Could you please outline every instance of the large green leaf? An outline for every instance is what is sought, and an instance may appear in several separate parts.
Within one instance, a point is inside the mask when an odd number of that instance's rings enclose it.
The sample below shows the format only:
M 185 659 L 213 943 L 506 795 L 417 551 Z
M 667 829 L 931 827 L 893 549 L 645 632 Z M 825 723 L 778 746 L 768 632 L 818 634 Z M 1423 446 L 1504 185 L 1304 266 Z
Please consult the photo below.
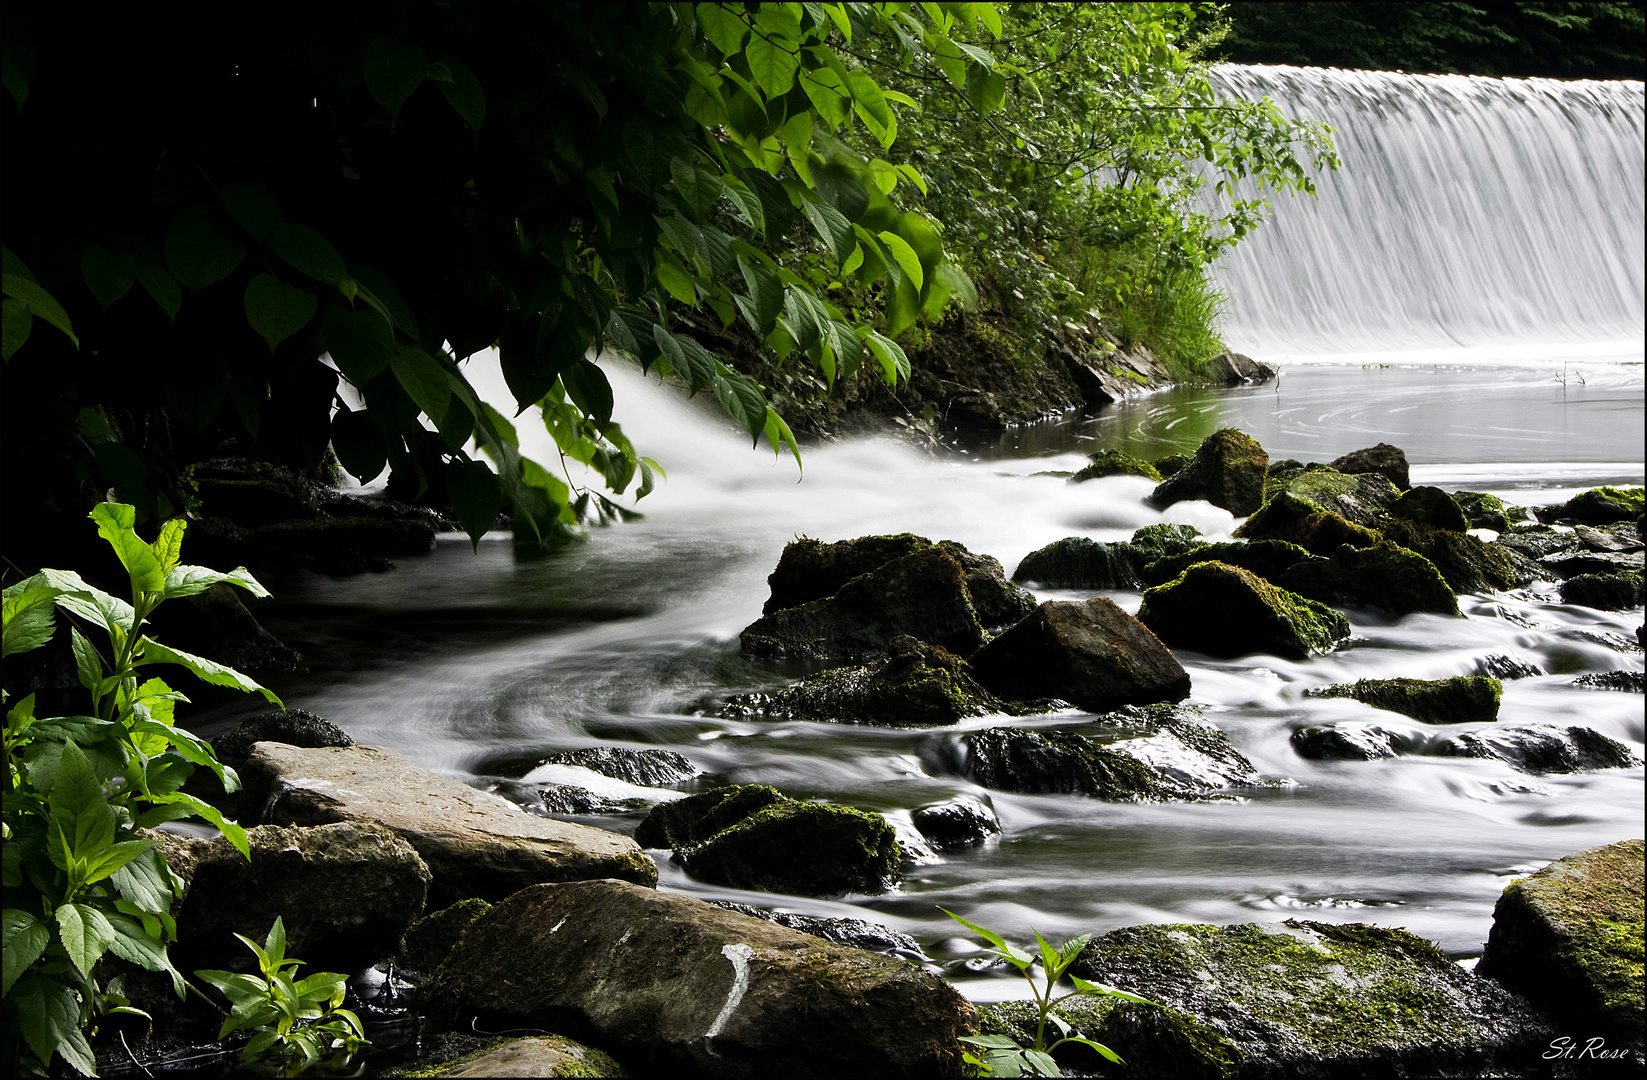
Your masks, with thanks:
M 50 928 L 28 911 L 7 908 L 3 913 L 3 929 L 0 933 L 0 954 L 3 958 L 3 993 L 9 995 L 18 978 L 41 956 L 52 938 Z
M 858 245 L 851 222 L 832 206 L 816 198 L 805 198 L 802 203 L 802 210 L 831 251 L 838 263 L 844 264 Z
M 391 363 L 395 350 L 393 328 L 384 317 L 369 309 L 350 311 L 340 303 L 332 303 L 327 309 L 322 325 L 325 346 L 339 370 L 358 387 L 362 387 Z
M 479 537 L 492 528 L 502 507 L 502 492 L 495 474 L 482 462 L 453 459 L 446 464 L 446 476 L 449 495 L 455 515 L 477 551 Z
M 8 362 L 27 340 L 31 332 L 33 318 L 26 303 L 8 296 L 3 301 L 3 317 L 0 317 L 0 333 L 3 333 L 3 361 Z
M 892 232 L 882 231 L 878 237 L 901 271 L 910 281 L 918 293 L 924 282 L 924 271 L 919 257 L 916 252 L 904 238 Z
M 281 706 L 280 699 L 271 691 L 233 669 L 183 651 L 173 649 L 148 638 L 144 643 L 141 657 L 136 660 L 134 665 L 139 667 L 160 663 L 172 663 L 185 667 L 197 677 L 210 684 L 235 688 L 243 691 L 261 693 L 268 701 Z
M 718 172 L 681 157 L 675 157 L 671 162 L 671 176 L 680 195 L 700 219 L 705 216 L 726 190 Z
M 34 282 L 13 274 L 7 273 L 0 276 L 0 291 L 25 305 L 30 313 L 43 319 L 64 333 L 78 347 L 79 343 L 66 312 L 51 294 Z
M 332 244 L 315 230 L 301 225 L 284 223 L 274 226 L 268 241 L 269 248 L 297 270 L 311 278 L 324 284 L 336 284 L 348 276 L 346 265 Z
M 48 568 L 12 588 L 45 586 L 61 590 L 55 601 L 57 605 L 77 616 L 108 628 L 129 632 L 134 614 L 130 604 L 91 586 L 73 572 Z
M 136 264 L 130 255 L 115 255 L 100 246 L 95 246 L 86 253 L 81 262 L 82 276 L 90 290 L 105 310 L 124 296 L 136 281 Z
M 366 84 L 371 93 L 393 116 L 397 116 L 402 105 L 425 79 L 430 67 L 428 56 L 418 43 L 379 37 L 370 42 L 366 53 L 364 71 Z
M 443 62 L 450 74 L 450 79 L 439 83 L 440 88 L 447 101 L 472 130 L 478 133 L 486 115 L 486 102 L 484 90 L 479 80 L 467 66 L 451 57 Z
M 170 226 L 164 242 L 166 261 L 172 275 L 186 287 L 197 291 L 225 278 L 235 270 L 246 255 L 247 247 L 235 236 L 222 227 L 210 206 L 194 205 L 181 212 Z
M 5 597 L 3 603 L 3 645 L 0 649 L 0 654 L 5 656 L 30 651 L 47 643 L 54 632 L 54 601 L 62 590 L 37 585 Z
M 301 330 L 311 320 L 317 306 L 316 298 L 303 290 L 286 284 L 270 274 L 259 274 L 253 278 L 246 289 L 244 304 L 248 320 L 254 330 L 264 337 L 272 351 L 284 340 Z
M 81 1009 L 79 999 L 71 988 L 59 979 L 40 975 L 29 975 L 19 980 L 5 1000 L 17 1011 L 22 1034 L 30 1049 L 42 1062 L 51 1063 L 54 1054 L 61 1054 L 66 1061 L 84 1075 L 96 1076 L 95 1062 L 80 1027 Z
M 773 38 L 757 33 L 746 46 L 745 54 L 752 76 L 769 100 L 781 97 L 793 88 L 795 74 L 799 66 L 794 50 L 794 41 L 781 38 Z
M 602 429 L 610 422 L 614 401 L 612 388 L 604 372 L 595 364 L 587 360 L 582 360 L 569 366 L 561 375 L 562 383 L 573 402 Z
M 128 916 L 116 913 L 106 917 L 113 935 L 108 946 L 109 951 L 122 959 L 151 971 L 166 972 L 171 976 L 174 990 L 181 999 L 188 989 L 183 977 L 172 962 L 164 942 L 150 935 L 141 922 Z
M 169 577 L 180 561 L 182 542 L 187 529 L 187 519 L 177 516 L 163 523 L 156 540 L 150 547 L 164 572 Z
M 103 913 L 91 904 L 69 903 L 58 907 L 55 914 L 59 937 L 70 959 L 83 975 L 90 977 L 93 968 L 115 939 L 116 933 Z
M 150 913 L 167 913 L 175 894 L 170 871 L 161 853 L 152 846 L 112 874 L 111 883 L 125 900 Z
M 366 411 L 353 411 L 341 406 L 333 416 L 330 434 L 332 447 L 344 469 L 362 483 L 369 483 L 381 474 L 387 463 L 387 445 L 382 432 Z
M 436 359 L 420 349 L 407 348 L 397 351 L 391 359 L 390 365 L 399 383 L 423 412 L 438 425 L 444 416 L 451 396 L 450 382 L 445 368 Z
M 701 3 L 694 6 L 697 20 L 705 35 L 726 57 L 741 52 L 745 38 L 749 35 L 749 26 L 731 5 L 720 3 Z
M 137 277 L 151 297 L 167 316 L 169 320 L 174 321 L 181 307 L 182 301 L 182 293 L 177 281 L 163 268 L 157 264 L 144 267 Z
M 220 191 L 219 196 L 225 207 L 236 222 L 256 239 L 262 241 L 282 219 L 279 204 L 275 196 L 262 185 L 251 181 L 239 180 L 227 185 Z
M 732 372 L 716 373 L 712 380 L 712 388 L 718 401 L 729 416 L 756 440 L 764 433 L 766 419 L 767 403 L 759 388 L 745 378 Z
M 115 503 L 99 503 L 88 516 L 97 524 L 99 534 L 111 546 L 131 577 L 133 588 L 148 592 L 156 592 L 165 588 L 165 572 L 153 549 L 135 533 L 136 509 L 131 505 Z
M 219 572 L 206 567 L 191 565 L 174 566 L 167 574 L 163 595 L 168 599 L 198 594 L 221 582 L 243 589 L 260 598 L 269 597 L 269 593 L 252 575 L 245 567 L 238 567 L 229 572 Z
M 77 676 L 83 688 L 93 691 L 95 697 L 100 699 L 102 695 L 97 693 L 97 688 L 104 678 L 103 663 L 95 648 L 80 632 L 77 628 L 71 626 L 70 630 L 72 650 L 76 661 Z

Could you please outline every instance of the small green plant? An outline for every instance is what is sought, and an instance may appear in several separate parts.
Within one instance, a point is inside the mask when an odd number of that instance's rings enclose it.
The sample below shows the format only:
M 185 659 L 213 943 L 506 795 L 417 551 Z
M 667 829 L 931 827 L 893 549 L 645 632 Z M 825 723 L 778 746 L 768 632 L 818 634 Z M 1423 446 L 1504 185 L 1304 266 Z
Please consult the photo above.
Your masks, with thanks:
M 257 1032 L 241 1051 L 242 1062 L 265 1061 L 280 1068 L 279 1076 L 299 1076 L 318 1065 L 331 1075 L 348 1074 L 360 1047 L 369 1043 L 357 1014 L 343 1007 L 346 975 L 321 971 L 294 982 L 301 960 L 285 957 L 286 940 L 282 917 L 277 916 L 262 948 L 244 935 L 236 934 L 256 955 L 262 977 L 217 970 L 198 970 L 195 974 L 221 991 L 232 1006 L 217 1035 L 219 1041 L 235 1031 L 248 1030 Z
M 1026 1047 L 1006 1035 L 982 1035 L 959 1040 L 984 1051 L 982 1059 L 968 1052 L 964 1060 L 979 1068 L 979 1076 L 1002 1077 L 1037 1076 L 1060 1077 L 1064 1074 L 1050 1054 L 1065 1043 L 1085 1044 L 1110 1062 L 1125 1064 L 1122 1058 L 1107 1046 L 1082 1035 L 1053 1010 L 1061 1002 L 1078 996 L 1109 996 L 1144 1004 L 1154 1004 L 1149 999 L 1075 976 L 1068 971 L 1090 940 L 1090 934 L 1073 938 L 1056 948 L 1033 930 L 1040 954 L 1035 957 L 1005 941 L 999 934 L 975 924 L 943 908 L 945 913 L 995 947 L 989 950 L 1015 967 L 1027 981 L 1038 1012 L 1033 1045 Z M 1058 985 L 1066 976 L 1076 989 L 1054 997 Z M 1061 1036 L 1048 1046 L 1046 1039 L 1049 1023 Z M 1043 980 L 1038 986 L 1034 969 L 1039 962 Z

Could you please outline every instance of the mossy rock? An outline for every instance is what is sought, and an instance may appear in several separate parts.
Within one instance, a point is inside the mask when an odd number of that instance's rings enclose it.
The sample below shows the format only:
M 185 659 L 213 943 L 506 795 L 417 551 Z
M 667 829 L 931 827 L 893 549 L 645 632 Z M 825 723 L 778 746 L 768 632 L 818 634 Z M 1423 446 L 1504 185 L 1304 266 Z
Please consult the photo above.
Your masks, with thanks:
M 1188 1080 L 1219 1080 L 1238 1076 L 1243 1057 L 1221 1033 L 1187 1014 L 1155 1004 L 1141 1004 L 1113 997 L 1093 995 L 1070 997 L 1051 1011 L 1083 1036 L 1106 1046 L 1126 1061 L 1124 1075 L 1172 1077 Z M 1008 1001 L 979 1007 L 979 1034 L 1005 1036 L 1028 1048 L 1034 1044 L 1038 1015 L 1035 1005 L 1026 1001 Z M 1081 1043 L 1066 1043 L 1051 1054 L 1065 1069 L 1079 1070 L 1078 1075 L 1105 1075 L 1110 1067 L 1097 1051 Z M 1047 1025 L 1046 1040 L 1049 1044 L 1059 1039 L 1055 1025 Z
M 767 580 L 771 591 L 762 612 L 767 614 L 833 595 L 849 581 L 897 559 L 933 547 L 931 540 L 909 533 L 869 536 L 831 544 L 804 536 L 786 545 L 774 570 Z
M 1284 490 L 1279 490 L 1234 531 L 1233 536 L 1247 539 L 1272 538 L 1324 510 L 1319 504 Z
M 1189 464 L 1166 479 L 1154 490 L 1147 501 L 1159 510 L 1183 500 L 1203 499 L 1240 517 L 1249 515 L 1263 503 L 1265 478 L 1269 464 L 1268 455 L 1257 441 L 1237 429 L 1227 428 L 1213 433 L 1202 442 Z
M 1067 537 L 1029 553 L 1013 572 L 1013 581 L 1034 583 L 1049 588 L 1108 590 L 1136 588 L 1139 583 L 1135 561 L 1130 546 L 1124 543 L 1104 543 L 1084 537 Z
M 1541 520 L 1576 524 L 1603 525 L 1621 521 L 1633 521 L 1641 518 L 1644 511 L 1644 489 L 1640 487 L 1626 488 L 1606 486 L 1588 490 L 1557 506 L 1543 508 L 1538 512 Z
M 1157 585 L 1172 580 L 1194 563 L 1210 561 L 1241 567 L 1268 581 L 1279 584 L 1282 574 L 1295 564 L 1311 558 L 1311 553 L 1298 545 L 1278 540 L 1267 539 L 1258 541 L 1203 544 L 1182 553 L 1161 558 L 1145 566 L 1142 577 L 1146 584 Z
M 1423 556 L 1383 539 L 1369 547 L 1341 546 L 1327 557 L 1296 562 L 1271 581 L 1290 591 L 1328 605 L 1376 608 L 1399 616 L 1419 612 L 1458 616 L 1457 599 L 1436 566 Z M 1259 544 L 1276 541 L 1254 541 Z
M 1347 618 L 1332 608 L 1275 586 L 1244 569 L 1215 562 L 1193 564 L 1171 582 L 1145 590 L 1138 618 L 1168 644 L 1226 657 L 1264 651 L 1299 661 L 1314 653 L 1327 652 L 1351 633 Z
M 1643 1055 L 1644 909 L 1643 897 L 1644 841 L 1633 839 L 1567 856 L 1508 886 L 1497 903 L 1493 925 L 1478 972 L 1525 996 L 1544 1009 L 1574 1038 L 1603 1037 L 1608 1048 L 1628 1048 L 1638 1063 Z
M 1171 523 L 1162 523 L 1137 529 L 1127 543 L 1139 566 L 1152 561 L 1180 554 L 1190 550 L 1199 543 L 1200 530 L 1188 525 Z
M 396 957 L 396 965 L 405 975 L 432 975 L 456 945 L 463 932 L 492 905 L 486 901 L 478 898 L 467 898 L 423 917 L 407 929 Z
M 504 1037 L 492 1040 L 479 1048 L 453 1058 L 422 1063 L 413 1067 L 390 1070 L 381 1075 L 394 1078 L 521 1077 L 588 1078 L 625 1077 L 629 1074 L 609 1054 L 558 1035 L 517 1038 Z
M 1431 486 L 1423 485 L 1404 492 L 1390 505 L 1389 511 L 1392 515 L 1435 528 L 1458 532 L 1467 532 L 1469 524 L 1463 512 L 1456 502 L 1442 489 Z
M 1341 473 L 1329 467 L 1312 464 L 1293 476 L 1266 488 L 1266 502 L 1272 501 L 1284 492 L 1315 505 L 1318 509 L 1330 511 L 1364 528 L 1379 528 L 1389 509 L 1401 495 L 1400 489 L 1382 474 L 1372 472 L 1351 474 Z
M 1344 455 L 1330 463 L 1330 467 L 1346 474 L 1377 473 L 1389 479 L 1398 489 L 1407 490 L 1410 486 L 1409 464 L 1403 450 L 1394 446 L 1381 442 L 1373 447 L 1360 449 Z
M 1641 572 L 1628 571 L 1614 574 L 1581 574 L 1562 581 L 1559 586 L 1562 602 L 1604 610 L 1625 610 L 1642 606 L 1647 595 L 1644 585 L 1644 576 Z
M 1162 478 L 1170 477 L 1183 470 L 1192 461 L 1192 454 L 1174 453 L 1155 459 L 1153 463 L 1156 469 Z
M 687 872 L 702 881 L 737 888 L 815 896 L 883 892 L 900 882 L 901 851 L 892 826 L 881 815 L 838 805 L 786 801 L 765 808 L 710 836 L 705 842 L 677 853 Z
M 1308 691 L 1306 696 L 1322 698 L 1351 698 L 1379 709 L 1395 712 L 1426 723 L 1443 724 L 1496 721 L 1502 694 L 1502 684 L 1498 679 L 1485 676 L 1460 676 L 1439 680 L 1424 680 L 1404 678 L 1384 679 L 1364 679 L 1352 684 L 1340 684 Z
M 1497 497 L 1487 493 L 1479 492 L 1460 491 L 1452 493 L 1452 499 L 1465 518 L 1469 528 L 1489 529 L 1501 533 L 1508 531 L 1511 525 L 1510 509 Z
M 636 829 L 635 842 L 646 848 L 685 848 L 704 842 L 713 835 L 763 809 L 787 801 L 787 797 L 775 788 L 765 785 L 745 784 L 720 787 L 654 806 Z
M 1115 475 L 1135 475 L 1159 482 L 1164 478 L 1153 464 L 1112 449 L 1089 455 L 1090 464 L 1074 474 L 1070 482 L 1075 483 Z
M 1526 574 L 1508 552 L 1461 532 L 1435 528 L 1403 519 L 1391 518 L 1383 524 L 1383 533 L 1386 538 L 1427 558 L 1435 565 L 1455 593 L 1463 593 L 1513 589 L 1527 582 Z

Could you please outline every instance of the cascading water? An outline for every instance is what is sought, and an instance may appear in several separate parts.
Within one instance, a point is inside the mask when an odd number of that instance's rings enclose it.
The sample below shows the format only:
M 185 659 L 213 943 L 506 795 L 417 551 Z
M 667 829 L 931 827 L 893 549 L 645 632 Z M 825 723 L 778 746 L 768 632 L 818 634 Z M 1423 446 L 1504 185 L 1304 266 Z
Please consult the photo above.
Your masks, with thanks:
M 1281 383 L 1227 391 L 1182 389 L 1138 400 L 1071 427 L 1062 443 L 1014 458 L 930 457 L 890 443 L 860 442 L 809 450 L 804 475 L 728 429 L 723 420 L 620 365 L 609 365 L 625 430 L 670 471 L 638 522 L 599 531 L 588 545 L 534 559 L 455 537 L 391 573 L 331 581 L 303 571 L 268 578 L 279 604 L 264 622 L 304 652 L 312 672 L 274 681 L 287 703 L 331 717 L 360 741 L 391 746 L 421 765 L 489 786 L 549 753 L 597 744 L 676 749 L 717 781 L 771 783 L 794 797 L 829 799 L 907 819 L 908 810 L 961 793 L 991 798 L 1005 830 L 998 840 L 910 868 L 898 893 L 829 899 L 747 893 L 697 883 L 659 852 L 663 888 L 806 913 L 871 918 L 913 935 L 939 961 L 974 958 L 938 905 L 1025 941 L 1032 926 L 1052 938 L 1146 922 L 1240 922 L 1302 917 L 1403 925 L 1464 957 L 1479 951 L 1506 880 L 1554 858 L 1640 833 L 1642 767 L 1532 777 L 1497 760 L 1425 756 L 1351 762 L 1304 760 L 1289 739 L 1304 724 L 1375 723 L 1426 736 L 1436 731 L 1352 701 L 1306 697 L 1306 689 L 1366 677 L 1469 675 L 1496 653 L 1547 673 L 1506 682 L 1499 728 L 1537 723 L 1586 726 L 1643 753 L 1641 697 L 1573 686 L 1579 673 L 1642 669 L 1635 611 L 1609 612 L 1561 604 L 1551 583 L 1507 594 L 1460 597 L 1466 619 L 1349 612 L 1355 637 L 1331 654 L 1299 662 L 1258 655 L 1223 661 L 1183 651 L 1195 703 L 1275 785 L 1237 801 L 1146 805 L 984 791 L 950 766 L 960 733 L 720 717 L 727 696 L 786 686 L 800 671 L 741 657 L 737 632 L 761 613 L 768 575 L 787 541 L 909 531 L 959 541 L 1012 567 L 1031 550 L 1072 533 L 1111 542 L 1159 520 L 1191 524 L 1220 541 L 1236 522 L 1205 502 L 1148 509 L 1149 482 L 1121 476 L 1071 486 L 1059 474 L 1085 464 L 1080 452 L 1116 446 L 1149 456 L 1190 448 L 1224 425 L 1253 432 L 1275 458 L 1326 460 L 1384 439 L 1407 447 L 1415 482 L 1493 492 L 1516 504 L 1550 504 L 1597 483 L 1642 483 L 1641 364 L 1586 363 L 1582 381 L 1557 382 L 1547 352 L 1515 368 L 1435 366 L 1426 352 L 1423 367 L 1289 366 Z M 1223 69 L 1225 86 L 1344 97 L 1365 111 L 1320 114 L 1337 125 L 1346 171 L 1321 182 L 1323 197 L 1361 208 L 1338 217 L 1291 205 L 1225 269 L 1237 343 L 1258 351 L 1372 351 L 1520 334 L 1539 343 L 1641 333 L 1641 85 L 1514 83 Z M 1549 124 L 1565 148 L 1546 159 L 1481 135 L 1505 160 L 1463 149 L 1466 130 L 1511 131 Z M 950 969 L 981 1000 L 1019 992 L 1012 980 Z M 599 776 L 561 766 L 530 777 L 603 789 Z M 1039 719 L 984 718 L 961 727 L 1072 724 L 1069 713 Z M 1462 178 L 1490 168 L 1498 194 L 1466 194 Z M 1484 216 L 1435 217 L 1470 201 L 1499 209 Z M 632 833 L 638 813 L 583 819 Z M 508 400 L 499 379 L 476 378 L 495 400 Z M 1109 594 L 1136 611 L 1138 593 Z M 535 456 L 556 460 L 541 433 Z
M 1216 270 L 1229 301 L 1224 334 L 1234 347 L 1263 355 L 1390 351 L 1411 348 L 1616 340 L 1639 354 L 1644 325 L 1644 86 L 1638 82 L 1571 82 L 1272 67 L 1222 66 L 1213 73 L 1220 92 L 1243 99 L 1271 98 L 1287 116 L 1319 119 L 1333 126 L 1342 169 L 1318 178 L 1319 199 L 1276 197 L 1273 219 L 1237 247 Z

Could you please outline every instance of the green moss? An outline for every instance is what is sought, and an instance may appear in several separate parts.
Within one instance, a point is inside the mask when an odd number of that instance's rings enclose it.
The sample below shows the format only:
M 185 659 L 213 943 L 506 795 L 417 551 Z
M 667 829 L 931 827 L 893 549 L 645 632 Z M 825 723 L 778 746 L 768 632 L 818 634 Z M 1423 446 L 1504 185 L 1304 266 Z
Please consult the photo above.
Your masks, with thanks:
M 1517 587 L 1521 580 L 1516 565 L 1507 552 L 1460 532 L 1435 528 L 1403 519 L 1390 518 L 1382 526 L 1386 538 L 1426 557 L 1435 565 L 1455 593 L 1478 592 L 1494 589 L 1505 590 Z
M 1202 544 L 1186 552 L 1158 559 L 1146 565 L 1141 576 L 1145 583 L 1155 585 L 1170 581 L 1196 562 L 1213 561 L 1243 568 L 1273 583 L 1279 583 L 1280 576 L 1293 565 L 1311 557 L 1310 552 L 1297 545 L 1277 540 L 1267 539 L 1242 543 Z
M 403 967 L 411 971 L 429 974 L 434 972 L 451 952 L 466 929 L 492 906 L 487 901 L 477 898 L 468 898 L 417 920 L 405 933 L 397 961 Z
M 1604 486 L 1584 492 L 1555 508 L 1553 518 L 1557 520 L 1596 525 L 1638 519 L 1644 513 L 1644 488 L 1623 488 Z
M 1271 497 L 1239 527 L 1234 531 L 1233 536 L 1251 539 L 1270 538 L 1323 511 L 1320 505 L 1290 492 L 1281 491 Z
M 1183 553 L 1196 546 L 1200 532 L 1193 526 L 1169 523 L 1162 523 L 1141 528 L 1135 531 L 1127 543 L 1142 563 Z
M 900 851 L 893 828 L 881 815 L 842 806 L 787 800 L 771 805 L 717 833 L 698 846 L 681 852 L 681 860 L 688 872 L 702 880 L 738 888 L 816 895 L 883 891 L 900 880 Z
M 1182 453 L 1174 453 L 1155 459 L 1154 466 L 1163 478 L 1176 474 L 1189 464 L 1192 459 L 1191 455 Z
M 1221 1034 L 1189 1015 L 1160 1005 L 1131 1003 L 1114 997 L 1083 996 L 1071 998 L 1051 1010 L 1079 1033 L 1106 1046 L 1125 1060 L 1128 1074 L 1187 1078 L 1228 1078 L 1238 1075 L 1243 1057 Z M 1012 1001 L 979 1007 L 979 1033 L 1007 1036 L 1026 1048 L 1033 1045 L 1038 1015 L 1036 1007 L 1028 1001 Z M 1063 1067 L 1103 1076 L 1110 1067 L 1097 1051 L 1082 1044 L 1072 1043 L 1059 1047 L 1052 1055 Z M 1061 1037 L 1055 1024 L 1048 1022 L 1044 1035 L 1046 1045 L 1054 1043 Z
M 1326 604 L 1376 608 L 1398 615 L 1423 612 L 1456 616 L 1460 613 L 1453 592 L 1434 564 L 1421 555 L 1383 539 L 1367 549 L 1345 545 L 1332 552 L 1329 558 L 1296 563 L 1275 582 L 1284 588 Z
M 1452 493 L 1452 498 L 1465 518 L 1469 527 L 1487 529 L 1502 533 L 1510 528 L 1511 519 L 1508 508 L 1500 499 L 1488 493 L 1460 491 Z
M 765 785 L 729 785 L 657 805 L 648 814 L 634 833 L 636 842 L 646 848 L 686 847 L 701 843 L 716 833 L 767 807 L 791 801 L 775 788 Z
M 1364 679 L 1352 684 L 1340 684 L 1308 691 L 1306 696 L 1326 698 L 1351 698 L 1380 709 L 1391 711 L 1428 723 L 1445 724 L 1496 720 L 1502 695 L 1502 685 L 1499 680 L 1485 676 L 1461 676 L 1441 680 L 1395 679 Z
M 1558 588 L 1563 602 L 1605 610 L 1624 610 L 1641 606 L 1644 601 L 1644 574 L 1638 571 L 1624 571 L 1613 574 L 1587 574 L 1575 576 L 1562 581 Z
M 832 595 L 853 578 L 872 571 L 895 559 L 933 547 L 931 540 L 908 533 L 865 537 L 833 543 L 802 537 L 786 545 L 777 566 L 768 578 L 771 594 L 762 612 L 766 614 Z
M 1464 533 L 1470 527 L 1465 515 L 1454 499 L 1437 487 L 1420 485 L 1402 493 L 1389 508 L 1392 515 L 1435 528 Z
M 1025 556 L 1013 573 L 1013 580 L 1039 583 L 1045 587 L 1101 590 L 1134 588 L 1138 583 L 1137 568 L 1129 545 L 1098 542 L 1085 537 L 1068 537 L 1048 545 Z
M 1089 456 L 1091 463 L 1073 475 L 1072 482 L 1079 482 L 1114 475 L 1136 475 L 1159 482 L 1164 478 L 1154 465 L 1111 448 Z
M 1194 563 L 1172 581 L 1145 591 L 1138 618 L 1165 642 L 1217 656 L 1235 656 L 1263 650 L 1294 659 L 1305 659 L 1310 653 L 1327 651 L 1350 634 L 1348 620 L 1334 609 L 1275 586 L 1244 569 L 1215 562 Z

